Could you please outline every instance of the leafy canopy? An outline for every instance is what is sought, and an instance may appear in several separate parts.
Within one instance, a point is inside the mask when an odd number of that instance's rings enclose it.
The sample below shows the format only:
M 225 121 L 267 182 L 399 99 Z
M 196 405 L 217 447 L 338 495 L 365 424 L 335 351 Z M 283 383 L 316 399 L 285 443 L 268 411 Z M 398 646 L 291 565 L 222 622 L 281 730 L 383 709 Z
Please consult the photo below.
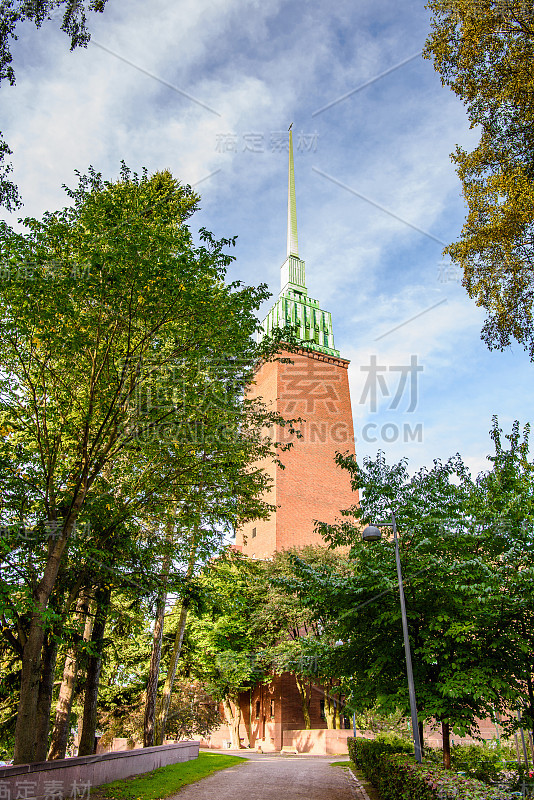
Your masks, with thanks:
M 531 3 L 519 0 L 432 0 L 426 5 L 432 13 L 431 30 L 424 53 L 425 57 L 432 59 L 444 85 L 448 85 L 464 101 L 471 126 L 480 130 L 480 143 L 471 153 L 458 146 L 452 157 L 461 181 L 468 212 L 459 240 L 444 250 L 463 270 L 463 284 L 472 298 L 488 312 L 481 336 L 490 348 L 505 349 L 514 338 L 534 357 L 533 301 L 534 297 L 534 65 L 534 11 Z

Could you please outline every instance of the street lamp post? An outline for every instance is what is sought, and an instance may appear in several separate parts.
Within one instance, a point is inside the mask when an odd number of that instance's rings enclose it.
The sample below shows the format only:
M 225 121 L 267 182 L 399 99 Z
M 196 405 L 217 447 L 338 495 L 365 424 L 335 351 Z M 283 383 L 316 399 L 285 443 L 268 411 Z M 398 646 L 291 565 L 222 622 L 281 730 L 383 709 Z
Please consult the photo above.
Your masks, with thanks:
M 396 563 L 400 598 L 404 643 L 408 684 L 415 758 L 420 764 L 422 760 L 422 754 L 417 712 L 410 646 L 404 594 L 403 583 L 399 550 L 395 515 L 392 510 L 392 523 L 379 523 L 383 527 L 392 527 L 394 538 Z M 363 530 L 362 536 L 365 541 L 374 541 L 381 538 L 381 532 L 379 528 L 374 526 L 369 526 Z

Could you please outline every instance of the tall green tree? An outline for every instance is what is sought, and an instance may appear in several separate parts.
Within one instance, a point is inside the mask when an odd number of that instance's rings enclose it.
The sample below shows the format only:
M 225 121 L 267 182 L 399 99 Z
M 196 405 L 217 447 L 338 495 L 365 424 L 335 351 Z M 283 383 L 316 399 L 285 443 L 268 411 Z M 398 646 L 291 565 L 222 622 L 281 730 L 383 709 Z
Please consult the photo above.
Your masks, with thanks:
M 526 425 L 522 432 L 518 421 L 514 422 L 510 432 L 504 435 L 495 416 L 491 433 L 495 452 L 488 457 L 492 464 L 492 469 L 477 478 L 478 502 L 475 511 L 482 527 L 493 530 L 502 547 L 493 561 L 495 588 L 491 601 L 487 623 L 489 629 L 494 629 L 497 623 L 509 661 L 513 663 L 513 671 L 519 682 L 520 691 L 516 695 L 523 718 L 523 726 L 534 732 L 534 639 L 532 635 L 534 620 L 534 465 L 530 459 L 529 448 L 530 425 Z M 508 719 L 508 729 L 513 730 L 516 726 L 516 718 Z
M 471 153 L 458 146 L 452 157 L 461 181 L 468 212 L 459 241 L 448 246 L 445 251 L 463 269 L 463 284 L 472 298 L 488 312 L 481 336 L 490 348 L 505 349 L 514 338 L 534 357 L 533 300 L 534 296 L 534 122 L 534 12 L 531 3 L 520 0 L 431 0 L 427 6 L 432 13 L 431 30 L 424 53 L 425 57 L 432 59 L 444 85 L 448 85 L 464 101 L 471 126 L 479 128 L 481 133 L 479 144 Z
M 525 462 L 525 447 L 519 446 L 517 429 L 512 435 L 512 454 L 498 446 L 493 470 L 472 482 L 459 456 L 409 476 L 405 460 L 388 467 L 382 453 L 358 466 L 353 457 L 339 457 L 339 462 L 351 472 L 354 488 L 360 490 L 361 504 L 350 512 L 364 523 L 384 522 L 393 509 L 397 517 L 419 719 L 442 723 L 445 766 L 450 766 L 450 731 L 464 733 L 477 730 L 476 720 L 500 711 L 506 717 L 524 693 L 532 659 L 529 638 L 522 639 L 513 615 L 525 613 L 525 623 L 531 608 L 532 530 L 528 524 L 532 492 L 531 469 Z M 399 708 L 407 714 L 409 707 L 393 541 L 390 534 L 372 545 L 361 540 L 361 528 L 348 521 L 336 526 L 320 525 L 321 532 L 332 544 L 350 546 L 354 569 L 349 577 L 322 574 L 300 561 L 300 593 L 305 603 L 326 617 L 325 634 L 340 643 L 331 656 L 355 707 L 365 710 L 377 705 L 387 713 Z M 524 600 L 519 601 L 519 584 L 523 584 Z M 516 509 L 512 515 L 504 514 L 504 507 Z M 498 429 L 494 428 L 494 439 L 500 443 Z
M 253 337 L 259 324 L 254 312 L 267 294 L 265 287 L 253 288 L 224 284 L 225 270 L 232 257 L 223 252 L 230 240 L 216 241 L 204 230 L 201 245 L 196 247 L 186 221 L 196 208 L 198 198 L 167 172 L 139 177 L 123 167 L 120 179 L 113 184 L 91 170 L 70 193 L 73 207 L 25 221 L 26 233 L 16 233 L 4 223 L 0 231 L 1 254 L 10 271 L 0 293 L 0 306 L 5 323 L 0 344 L 1 386 L 0 425 L 4 433 L 0 456 L 6 466 L 5 487 L 11 498 L 9 523 L 20 518 L 21 499 L 25 526 L 54 525 L 54 532 L 39 554 L 39 568 L 31 585 L 31 619 L 24 645 L 15 753 L 16 763 L 33 761 L 35 745 L 31 722 L 35 718 L 42 646 L 46 636 L 48 605 L 80 513 L 105 498 L 108 510 L 119 503 L 127 520 L 140 513 L 156 513 L 164 504 L 178 501 L 205 475 L 205 453 L 208 448 L 211 471 L 207 485 L 216 493 L 217 480 L 231 482 L 235 461 L 218 446 L 223 436 L 234 437 L 240 462 L 277 449 L 259 425 L 246 425 L 253 419 L 270 425 L 275 418 L 257 404 L 232 402 L 233 420 L 221 430 L 212 428 L 198 397 L 226 395 L 231 382 L 233 399 L 251 379 L 257 357 L 270 355 L 277 347 L 275 341 L 257 345 Z M 265 479 L 260 470 L 250 470 L 249 492 L 261 494 Z
M 300 570 L 295 571 L 295 560 L 312 568 L 316 575 L 326 574 L 330 580 L 336 575 L 343 576 L 351 573 L 351 568 L 345 553 L 331 550 L 318 546 L 309 546 L 275 553 L 272 559 L 262 564 L 263 578 L 258 583 L 255 606 L 251 622 L 252 628 L 263 641 L 263 659 L 278 673 L 289 672 L 293 674 L 300 695 L 305 728 L 311 728 L 310 705 L 313 692 L 323 691 L 325 717 L 328 729 L 337 727 L 340 698 L 336 697 L 339 681 L 336 669 L 331 669 L 331 652 L 335 644 L 324 632 L 326 620 L 319 610 L 301 602 L 299 580 Z

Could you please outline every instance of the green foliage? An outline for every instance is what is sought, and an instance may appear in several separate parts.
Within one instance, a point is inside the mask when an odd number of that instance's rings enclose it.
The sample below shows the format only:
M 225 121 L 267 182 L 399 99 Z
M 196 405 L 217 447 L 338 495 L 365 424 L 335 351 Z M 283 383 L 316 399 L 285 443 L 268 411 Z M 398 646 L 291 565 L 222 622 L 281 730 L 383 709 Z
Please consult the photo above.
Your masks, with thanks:
M 499 746 L 485 743 L 481 744 L 459 745 L 451 747 L 451 768 L 455 771 L 460 771 L 473 778 L 488 783 L 504 779 L 509 771 L 507 761 L 516 762 L 515 753 L 511 747 L 503 748 Z
M 411 752 L 413 749 L 413 742 L 410 736 L 405 733 L 405 735 L 400 735 L 393 731 L 384 731 L 377 734 L 375 741 L 380 744 L 384 744 L 396 748 L 401 748 L 395 752 L 405 752 L 405 749 L 408 745 L 410 749 L 406 752 Z
M 228 551 L 226 555 L 206 565 L 201 578 L 201 582 L 206 600 L 201 613 L 189 614 L 188 631 L 188 642 L 190 650 L 191 671 L 203 684 L 212 697 L 218 700 L 236 700 L 240 691 L 245 690 L 266 675 L 266 667 L 256 655 L 263 643 L 251 626 L 251 617 L 256 604 L 256 592 L 261 581 L 262 569 L 259 563 L 244 558 L 239 554 Z
M 217 771 L 244 763 L 247 759 L 234 756 L 211 753 L 199 753 L 198 758 L 193 760 L 163 767 L 141 776 L 104 785 L 92 790 L 92 796 L 97 800 L 160 800 L 175 794 L 184 786 L 202 779 Z
M 31 648 L 39 652 L 46 634 L 62 639 L 69 613 L 79 591 L 106 582 L 125 585 L 139 601 L 152 599 L 164 589 L 192 602 L 197 589 L 185 566 L 193 529 L 199 532 L 194 570 L 220 548 L 223 538 L 246 519 L 264 517 L 272 510 L 263 495 L 269 481 L 263 471 L 250 465 L 277 457 L 278 447 L 268 428 L 285 422 L 263 405 L 244 396 L 258 358 L 271 358 L 279 346 L 276 338 L 256 343 L 257 308 L 268 295 L 265 285 L 257 288 L 225 283 L 231 240 L 217 241 L 204 230 L 198 247 L 186 222 L 197 207 L 198 197 L 168 172 L 136 175 L 123 164 L 118 181 L 106 181 L 92 168 L 68 194 L 73 205 L 38 219 L 25 219 L 23 233 L 0 224 L 0 250 L 4 272 L 0 302 L 4 323 L 0 346 L 0 563 L 0 612 L 4 640 L 24 659 Z M 25 679 L 19 702 L 35 714 L 34 682 Z M 31 761 L 30 743 L 19 757 Z M 37 673 L 38 659 L 28 658 Z
M 353 738 L 348 739 L 348 749 L 350 758 L 357 767 L 361 769 L 373 785 L 377 785 L 379 781 L 382 768 L 383 756 L 386 754 L 403 753 L 413 753 L 413 744 L 407 741 L 394 736 L 387 737 L 382 736 L 375 739 Z
M 409 476 L 405 459 L 390 467 L 381 454 L 358 465 L 353 457 L 339 456 L 338 463 L 350 471 L 353 488 L 360 491 L 361 504 L 343 513 L 365 524 L 387 519 L 392 508 L 397 518 L 419 719 L 447 723 L 455 733 L 477 732 L 477 719 L 500 711 L 510 732 L 518 725 L 511 711 L 519 701 L 527 706 L 524 716 L 531 727 L 533 642 L 531 636 L 534 601 L 533 470 L 528 458 L 528 425 L 522 436 L 517 422 L 505 438 L 495 418 L 491 435 L 495 446 L 491 469 L 473 481 L 459 455 Z M 373 544 L 362 542 L 361 527 L 348 520 L 338 525 L 318 525 L 320 531 L 331 544 L 351 547 L 350 567 L 345 573 L 316 568 L 296 558 L 293 585 L 301 600 L 322 623 L 321 641 L 332 643 L 328 656 L 332 673 L 339 677 L 352 710 L 362 714 L 373 708 L 384 714 L 409 714 L 409 705 L 394 549 L 390 532 Z
M 452 157 L 462 184 L 468 212 L 459 241 L 448 246 L 445 251 L 463 270 L 463 284 L 472 298 L 489 312 L 481 335 L 490 348 L 505 349 L 514 338 L 521 343 L 534 359 L 533 292 L 534 251 L 533 247 L 534 201 L 532 178 L 534 174 L 534 106 L 533 102 L 534 18 L 532 4 L 523 0 L 430 0 L 427 6 L 432 13 L 432 29 L 423 55 L 433 60 L 443 84 L 447 85 L 464 101 L 471 127 L 477 126 L 481 133 L 479 145 L 471 153 L 458 146 Z
M 378 790 L 382 800 L 404 800 L 408 797 L 412 800 L 485 800 L 505 800 L 513 795 L 490 787 L 478 781 L 458 776 L 435 765 L 424 761 L 422 765 L 417 764 L 413 755 L 408 755 L 407 745 L 400 740 L 396 744 L 360 739 L 348 739 L 349 754 L 354 763 L 359 767 Z
M 175 681 L 165 732 L 166 737 L 181 740 L 207 737 L 212 731 L 220 725 L 220 717 L 217 705 L 199 682 L 182 677 Z M 144 693 L 134 696 L 133 685 L 129 684 L 114 692 L 105 691 L 101 700 L 98 727 L 104 732 L 101 738 L 101 745 L 109 746 L 115 737 L 128 739 L 132 743 L 143 745 L 143 734 L 145 697 Z
M 345 700 L 345 713 L 351 720 L 353 714 L 355 715 L 356 727 L 359 730 L 374 733 L 380 741 L 388 741 L 387 737 L 391 735 L 396 738 L 407 738 L 411 735 L 409 732 L 407 720 L 403 714 L 397 710 L 388 714 L 380 712 L 376 705 L 372 707 L 362 710 L 358 708 L 353 708 L 353 699 L 351 693 L 351 687 L 348 681 L 342 680 L 343 691 L 348 695 Z

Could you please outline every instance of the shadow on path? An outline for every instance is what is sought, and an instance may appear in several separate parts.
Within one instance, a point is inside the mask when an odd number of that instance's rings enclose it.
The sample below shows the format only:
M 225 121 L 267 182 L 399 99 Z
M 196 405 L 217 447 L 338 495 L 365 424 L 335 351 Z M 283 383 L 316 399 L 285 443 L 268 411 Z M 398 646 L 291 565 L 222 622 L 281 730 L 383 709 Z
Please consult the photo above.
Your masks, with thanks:
M 196 783 L 185 787 L 169 800 L 240 800 L 366 800 L 358 790 L 358 786 L 347 769 L 337 766 L 330 766 L 331 762 L 339 761 L 341 757 L 303 756 L 293 756 L 273 754 L 259 754 L 247 751 L 243 752 L 232 751 L 232 755 L 243 755 L 244 763 L 216 773 Z

